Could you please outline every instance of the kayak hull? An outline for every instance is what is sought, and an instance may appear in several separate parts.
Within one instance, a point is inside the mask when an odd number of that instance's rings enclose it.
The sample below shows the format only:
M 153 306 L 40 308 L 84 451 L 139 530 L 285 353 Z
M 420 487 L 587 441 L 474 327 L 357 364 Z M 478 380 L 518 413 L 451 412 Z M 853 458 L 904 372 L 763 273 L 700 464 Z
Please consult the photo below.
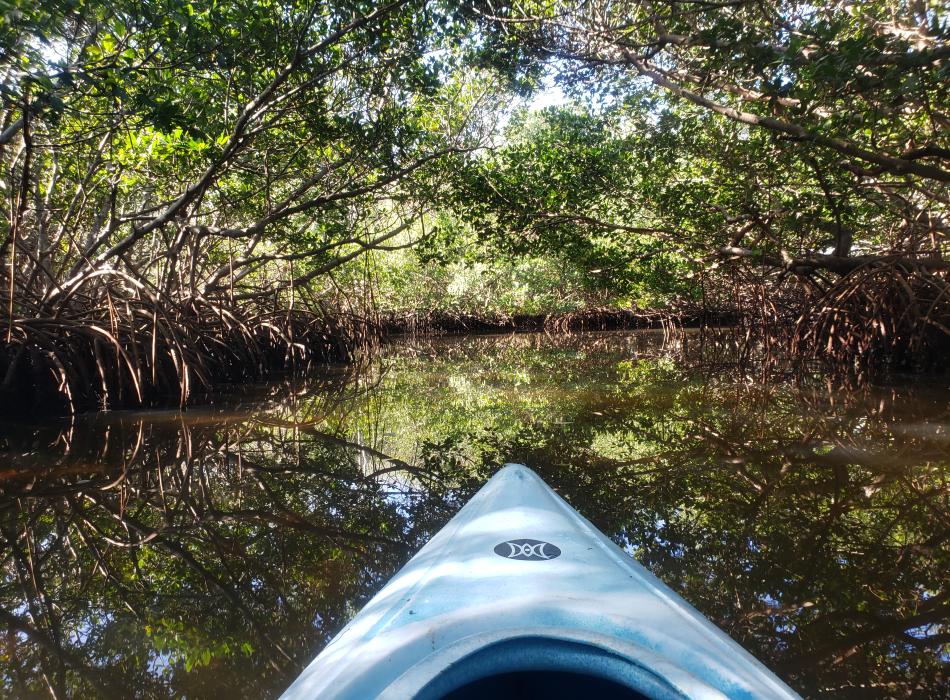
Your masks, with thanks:
M 316 658 L 282 696 L 282 700 L 438 699 L 465 695 L 461 690 L 495 677 L 517 678 L 520 684 L 542 682 L 545 674 L 559 674 L 564 689 L 572 678 L 598 679 L 628 693 L 621 697 L 674 698 L 798 698 L 777 677 L 613 543 L 558 496 L 533 471 L 521 465 L 505 465 L 440 532 L 413 557 Z

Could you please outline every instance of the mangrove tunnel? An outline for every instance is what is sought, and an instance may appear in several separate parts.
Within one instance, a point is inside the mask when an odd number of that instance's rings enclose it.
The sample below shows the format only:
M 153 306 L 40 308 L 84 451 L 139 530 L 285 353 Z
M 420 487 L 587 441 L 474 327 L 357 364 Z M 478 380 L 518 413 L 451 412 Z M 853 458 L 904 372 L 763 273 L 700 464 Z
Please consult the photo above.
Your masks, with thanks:
M 0 0 L 0 633 L 0 696 L 16 698 L 276 697 L 355 612 L 506 461 L 526 462 L 608 536 L 808 698 L 939 698 L 950 685 L 950 10 L 942 0 L 835 0 L 827 3 L 745 0 Z

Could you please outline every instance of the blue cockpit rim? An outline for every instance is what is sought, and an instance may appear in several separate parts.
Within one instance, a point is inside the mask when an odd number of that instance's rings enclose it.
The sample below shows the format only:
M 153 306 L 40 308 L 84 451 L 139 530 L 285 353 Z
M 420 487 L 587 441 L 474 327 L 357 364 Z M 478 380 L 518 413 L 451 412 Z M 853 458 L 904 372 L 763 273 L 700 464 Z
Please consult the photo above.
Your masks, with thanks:
M 573 674 L 602 679 L 639 694 L 650 700 L 689 700 L 686 696 L 654 671 L 632 659 L 595 645 L 577 641 L 538 636 L 524 636 L 505 639 L 485 646 L 457 660 L 431 679 L 414 696 L 414 700 L 440 700 L 464 687 L 494 676 L 524 672 Z

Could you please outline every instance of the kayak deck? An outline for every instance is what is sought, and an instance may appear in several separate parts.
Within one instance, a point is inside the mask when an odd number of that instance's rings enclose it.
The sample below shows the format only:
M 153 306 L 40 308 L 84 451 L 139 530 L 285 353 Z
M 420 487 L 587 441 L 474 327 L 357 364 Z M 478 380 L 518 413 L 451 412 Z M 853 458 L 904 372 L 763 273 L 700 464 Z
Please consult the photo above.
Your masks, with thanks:
M 777 677 L 614 544 L 558 496 L 532 471 L 523 465 L 506 465 L 417 553 L 314 660 L 284 694 L 282 700 L 366 700 L 374 697 L 389 700 L 465 700 L 478 697 L 611 698 L 798 698 Z

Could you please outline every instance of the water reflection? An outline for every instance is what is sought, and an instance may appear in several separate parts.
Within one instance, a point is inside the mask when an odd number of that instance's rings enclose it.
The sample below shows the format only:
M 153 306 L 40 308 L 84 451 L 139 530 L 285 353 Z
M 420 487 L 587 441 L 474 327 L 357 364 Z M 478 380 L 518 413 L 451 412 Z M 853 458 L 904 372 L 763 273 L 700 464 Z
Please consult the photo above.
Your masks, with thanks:
M 855 393 L 835 392 L 818 380 L 804 386 L 749 378 L 694 362 L 699 338 L 685 343 L 645 332 L 556 339 L 538 335 L 449 339 L 390 347 L 372 366 L 304 382 L 245 388 L 203 410 L 112 414 L 33 428 L 7 426 L 0 431 L 0 533 L 3 543 L 0 614 L 8 630 L 0 647 L 0 689 L 14 697 L 267 697 L 277 695 L 350 615 L 505 461 L 528 462 L 584 514 L 802 692 L 813 697 L 936 697 L 946 688 L 950 643 L 950 487 L 949 391 L 935 382 Z

